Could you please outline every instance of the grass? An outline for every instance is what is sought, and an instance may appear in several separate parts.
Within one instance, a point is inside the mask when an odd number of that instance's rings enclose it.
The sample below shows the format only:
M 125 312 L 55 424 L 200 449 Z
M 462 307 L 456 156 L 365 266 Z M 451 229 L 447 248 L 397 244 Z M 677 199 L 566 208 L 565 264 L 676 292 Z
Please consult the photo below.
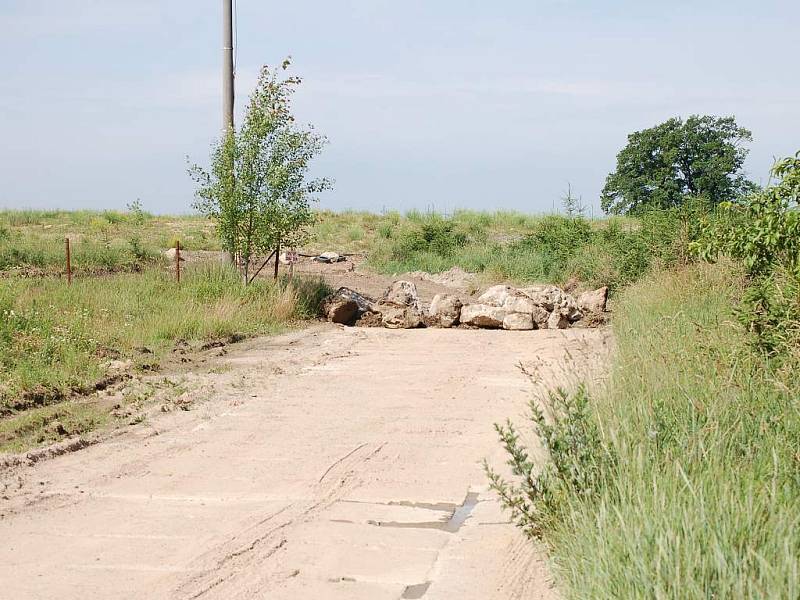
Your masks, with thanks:
M 617 304 L 614 325 L 619 349 L 608 392 L 589 403 L 589 416 L 574 412 L 562 417 L 559 442 L 551 447 L 568 476 L 542 494 L 531 494 L 542 513 L 535 520 L 546 524 L 540 536 L 548 543 L 567 597 L 579 599 L 589 598 L 654 599 L 762 598 L 789 599 L 800 597 L 800 436 L 800 382 L 789 369 L 780 369 L 753 350 L 746 333 L 737 323 L 733 311 L 744 285 L 740 274 L 730 266 L 701 266 L 655 273 L 624 291 Z M 589 473 L 579 478 L 594 484 L 562 495 L 577 473 Z M 599 436 L 576 436 L 576 432 L 599 431 Z M 564 449 L 586 445 L 580 453 Z
M 140 212 L 98 211 L 60 211 L 0 210 L 0 273 L 12 274 L 53 274 L 63 271 L 65 259 L 65 238 L 70 237 L 73 268 L 78 274 L 117 271 L 135 271 L 157 262 L 161 250 L 173 247 L 179 239 L 182 248 L 189 250 L 220 250 L 219 242 L 214 234 L 213 224 L 199 216 L 157 217 Z
M 13 436 L 10 431 L 23 432 L 40 419 L 53 420 L 52 412 L 66 411 L 59 419 L 79 418 L 80 409 L 69 404 L 70 393 L 92 390 L 96 382 L 107 374 L 110 360 L 130 361 L 133 368 L 153 369 L 179 339 L 188 343 L 237 335 L 271 334 L 282 330 L 294 322 L 317 314 L 319 304 L 327 289 L 321 282 L 298 280 L 292 285 L 258 280 L 245 289 L 234 271 L 219 265 L 187 266 L 180 286 L 176 285 L 170 273 L 155 269 L 135 274 L 119 274 L 95 278 L 76 278 L 71 288 L 54 278 L 7 278 L 0 291 L 0 451 Z
M 367 255 L 370 269 L 389 274 L 413 271 L 443 272 L 454 266 L 484 275 L 485 280 L 503 279 L 519 283 L 534 281 L 565 282 L 573 276 L 591 286 L 609 284 L 616 287 L 632 279 L 631 271 L 640 267 L 628 259 L 640 252 L 628 242 L 637 236 L 638 221 L 618 218 L 594 221 L 502 211 L 492 212 L 458 211 L 447 217 L 413 210 L 404 215 L 392 211 L 382 215 L 352 211 L 318 211 L 303 252 L 331 251 Z M 0 211 L 0 275 L 55 275 L 64 271 L 64 237 L 71 238 L 73 268 L 78 275 L 143 270 L 161 261 L 160 252 L 179 241 L 184 250 L 221 250 L 211 222 L 201 216 L 154 216 L 138 211 Z
M 677 217 L 658 219 L 652 216 L 635 223 L 628 219 L 611 219 L 603 221 L 590 221 L 580 216 L 572 218 L 557 215 L 533 216 L 514 213 L 486 213 L 458 212 L 448 219 L 434 214 L 410 213 L 405 219 L 382 223 L 368 260 L 373 269 L 386 273 L 401 273 L 413 271 L 441 272 L 455 266 L 471 272 L 480 273 L 488 280 L 505 280 L 515 283 L 542 282 L 565 283 L 573 278 L 590 287 L 605 285 L 618 288 L 636 279 L 656 263 L 668 264 L 678 259 L 671 251 L 671 239 L 679 234 Z

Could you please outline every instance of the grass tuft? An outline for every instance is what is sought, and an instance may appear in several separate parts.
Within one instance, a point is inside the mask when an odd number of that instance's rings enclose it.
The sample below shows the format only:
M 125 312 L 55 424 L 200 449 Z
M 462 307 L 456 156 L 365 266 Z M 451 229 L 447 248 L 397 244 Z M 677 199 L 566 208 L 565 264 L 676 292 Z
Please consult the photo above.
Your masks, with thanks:
M 744 284 L 741 275 L 730 266 L 716 265 L 657 272 L 624 291 L 617 304 L 614 323 L 619 351 L 608 392 L 592 399 L 590 417 L 601 437 L 588 445 L 595 457 L 613 456 L 597 476 L 596 461 L 577 460 L 586 454 L 568 458 L 565 473 L 599 483 L 594 494 L 563 493 L 554 507 L 544 506 L 539 532 L 550 547 L 568 598 L 657 598 L 661 599 L 760 598 L 792 599 L 800 596 L 800 460 L 796 446 L 800 433 L 800 381 L 751 349 L 747 333 L 736 321 L 733 310 Z M 568 414 L 558 430 L 571 435 L 583 430 L 587 414 L 579 412 L 580 419 Z M 516 480 L 516 491 L 544 497 L 524 481 Z M 544 490 L 560 489 L 560 480 Z

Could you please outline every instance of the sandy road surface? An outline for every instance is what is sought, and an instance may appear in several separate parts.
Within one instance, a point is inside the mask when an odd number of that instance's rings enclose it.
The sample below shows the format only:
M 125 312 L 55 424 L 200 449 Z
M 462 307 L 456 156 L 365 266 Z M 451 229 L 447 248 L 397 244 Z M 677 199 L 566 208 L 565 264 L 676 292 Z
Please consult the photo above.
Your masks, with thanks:
M 304 332 L 246 342 L 223 358 L 229 367 L 223 373 L 205 375 L 214 391 L 210 400 L 187 412 L 170 413 L 101 444 L 1 476 L 0 525 L 0 597 L 9 599 L 218 598 L 393 600 L 408 598 L 467 600 L 555 598 L 543 561 L 504 516 L 487 488 L 480 462 L 484 457 L 499 465 L 504 459 L 492 429 L 492 422 L 522 415 L 533 386 L 516 366 L 520 361 L 535 368 L 546 386 L 557 379 L 565 359 L 589 376 L 597 376 L 606 353 L 606 334 L 597 330 L 511 332 L 431 329 L 404 331 L 325 327 Z

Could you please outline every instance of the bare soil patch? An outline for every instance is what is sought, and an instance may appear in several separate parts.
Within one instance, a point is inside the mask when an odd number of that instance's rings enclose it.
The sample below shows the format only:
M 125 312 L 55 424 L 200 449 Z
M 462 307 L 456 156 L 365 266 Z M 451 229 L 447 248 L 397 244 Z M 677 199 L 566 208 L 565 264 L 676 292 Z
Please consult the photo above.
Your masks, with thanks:
M 429 329 L 404 331 L 323 326 L 315 329 L 208 350 L 207 368 L 187 368 L 189 410 L 168 410 L 126 430 L 114 439 L 23 468 L 7 468 L 0 476 L 0 579 L 9 598 L 273 598 L 458 599 L 556 598 L 543 559 L 507 520 L 487 487 L 480 460 L 505 461 L 491 423 L 521 414 L 532 392 L 530 380 L 516 367 L 520 362 L 536 372 L 542 389 L 564 383 L 565 377 L 598 378 L 603 374 L 608 334 L 602 330 L 506 332 Z

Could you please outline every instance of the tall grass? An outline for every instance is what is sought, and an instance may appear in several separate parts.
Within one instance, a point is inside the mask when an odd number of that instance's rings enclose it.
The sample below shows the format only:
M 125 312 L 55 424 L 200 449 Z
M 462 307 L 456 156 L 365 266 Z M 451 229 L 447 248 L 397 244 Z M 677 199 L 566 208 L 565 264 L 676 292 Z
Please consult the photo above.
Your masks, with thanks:
M 64 239 L 69 236 L 71 243 L 73 269 L 79 273 L 138 270 L 157 261 L 160 250 L 173 247 L 178 239 L 185 250 L 217 250 L 221 247 L 214 233 L 213 224 L 201 217 L 155 217 L 141 211 L 130 212 L 110 211 L 60 211 L 0 210 L 0 271 L 4 274 L 51 274 L 63 271 L 65 263 Z
M 791 372 L 776 371 L 768 360 L 754 352 L 732 312 L 742 289 L 741 276 L 730 267 L 706 266 L 654 274 L 626 290 L 617 305 L 614 325 L 619 349 L 608 393 L 594 399 L 590 416 L 601 435 L 589 446 L 597 461 L 572 461 L 569 468 L 594 472 L 589 479 L 598 483 L 593 493 L 562 495 L 556 509 L 545 507 L 543 539 L 549 544 L 568 598 L 674 599 L 743 598 L 800 598 L 800 382 Z M 566 439 L 574 440 L 574 415 L 566 415 L 559 430 Z M 527 486 L 531 499 L 542 495 Z
M 679 245 L 672 243 L 681 233 L 682 215 L 666 213 L 647 215 L 633 226 L 628 220 L 611 219 L 594 223 L 580 216 L 570 217 L 555 215 L 535 217 L 513 213 L 484 213 L 456 212 L 451 219 L 434 214 L 414 214 L 390 227 L 387 222 L 382 225 L 369 258 L 369 264 L 378 271 L 392 273 L 421 270 L 431 272 L 440 272 L 456 266 L 471 272 L 483 273 L 490 279 L 505 279 L 520 283 L 538 281 L 562 283 L 574 278 L 590 286 L 608 285 L 616 289 L 635 280 L 655 264 L 672 264 L 680 260 Z
M 8 278 L 0 290 L 0 415 L 28 409 L 32 406 L 59 401 L 72 390 L 86 388 L 103 375 L 109 352 L 122 358 L 141 359 L 137 348 L 147 347 L 156 358 L 178 340 L 188 341 L 224 337 L 233 334 L 262 334 L 276 332 L 296 320 L 315 315 L 326 288 L 320 281 L 299 281 L 294 285 L 258 281 L 243 289 L 236 272 L 219 265 L 187 267 L 180 287 L 176 284 L 170 274 L 156 270 L 91 279 L 76 278 L 71 288 L 60 280 Z

